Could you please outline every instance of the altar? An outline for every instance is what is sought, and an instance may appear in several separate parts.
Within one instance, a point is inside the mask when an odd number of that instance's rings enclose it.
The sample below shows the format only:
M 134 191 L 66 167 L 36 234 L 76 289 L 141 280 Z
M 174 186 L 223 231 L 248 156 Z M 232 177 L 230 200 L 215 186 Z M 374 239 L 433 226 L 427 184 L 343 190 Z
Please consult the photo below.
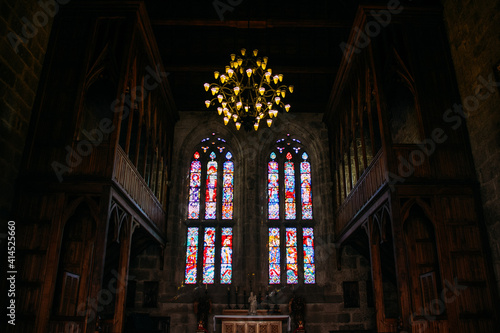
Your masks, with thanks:
M 268 314 L 267 310 L 258 310 L 256 315 L 248 315 L 248 310 L 225 310 L 222 315 L 213 315 L 213 326 L 214 332 L 217 332 L 217 323 L 220 322 L 221 332 L 224 333 L 283 333 L 283 322 L 286 322 L 286 331 L 291 332 L 291 323 L 290 316 L 279 314 Z

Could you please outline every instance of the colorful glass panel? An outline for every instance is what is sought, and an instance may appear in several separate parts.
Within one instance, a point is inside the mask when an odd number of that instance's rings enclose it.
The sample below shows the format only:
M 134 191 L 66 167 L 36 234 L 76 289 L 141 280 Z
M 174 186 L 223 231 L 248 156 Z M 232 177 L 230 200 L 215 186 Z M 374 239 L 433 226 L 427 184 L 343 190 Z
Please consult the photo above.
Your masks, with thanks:
M 188 215 L 188 219 L 199 219 L 200 209 L 200 195 L 201 173 L 201 162 L 196 160 L 192 161 L 190 171 L 190 185 L 189 194 Z M 195 158 L 199 158 L 199 154 L 197 151 L 194 156 Z
M 195 284 L 197 275 L 197 265 L 198 243 L 198 228 L 194 227 L 190 227 L 192 228 L 188 228 L 187 239 L 186 261 L 185 278 L 185 284 Z
M 285 171 L 285 219 L 289 220 L 296 218 L 295 192 L 295 176 L 294 163 L 290 161 L 286 162 L 284 167 Z
M 286 228 L 286 240 L 287 262 L 287 284 L 298 284 L 298 278 L 297 255 L 297 233 L 296 228 Z
M 278 162 L 273 160 L 268 163 L 268 218 L 273 220 L 274 219 L 279 219 L 279 171 Z
M 279 228 L 269 228 L 269 284 L 280 284 L 280 235 Z
M 301 182 L 301 190 L 302 212 L 302 219 L 308 220 L 312 219 L 312 200 L 311 179 L 310 162 L 300 162 Z M 305 154 L 307 156 L 304 152 L 303 158 Z
M 228 227 L 226 228 L 222 228 L 221 253 L 221 284 L 230 284 L 232 279 L 232 228 Z
M 303 228 L 303 244 L 304 266 L 304 284 L 315 284 L 315 270 L 314 247 L 314 233 L 313 228 Z
M 204 243 L 203 270 L 203 283 L 210 284 L 214 284 L 214 277 L 215 273 L 214 269 L 215 257 L 215 228 L 211 227 L 205 229 L 204 239 Z
M 234 163 L 231 161 L 226 161 L 223 165 L 223 187 L 222 210 L 222 219 L 233 219 L 233 191 L 234 169 Z M 226 157 L 231 156 L 229 152 L 226 155 Z
M 217 187 L 217 171 L 218 165 L 216 161 L 209 161 L 207 164 L 207 171 L 206 190 L 205 207 L 206 205 L 205 212 L 205 219 L 216 219 Z M 216 154 L 212 152 L 211 156 Z

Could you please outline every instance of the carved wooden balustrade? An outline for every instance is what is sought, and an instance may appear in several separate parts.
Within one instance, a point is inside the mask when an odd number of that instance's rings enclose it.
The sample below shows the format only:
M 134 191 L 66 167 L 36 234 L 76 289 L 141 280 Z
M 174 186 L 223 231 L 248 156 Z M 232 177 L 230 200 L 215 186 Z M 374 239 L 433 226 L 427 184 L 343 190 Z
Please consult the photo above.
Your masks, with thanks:
M 115 157 L 115 164 L 113 176 L 113 181 L 128 195 L 149 218 L 156 226 L 160 230 L 165 230 L 165 223 L 166 215 L 160 203 L 130 160 L 122 149 L 118 145 Z
M 343 232 L 344 232 L 348 224 L 377 191 L 385 183 L 386 177 L 385 178 L 386 165 L 383 152 L 379 151 L 368 168 L 360 178 L 351 192 L 339 208 L 337 212 L 337 222 L 335 226 L 335 231 L 338 236 Z

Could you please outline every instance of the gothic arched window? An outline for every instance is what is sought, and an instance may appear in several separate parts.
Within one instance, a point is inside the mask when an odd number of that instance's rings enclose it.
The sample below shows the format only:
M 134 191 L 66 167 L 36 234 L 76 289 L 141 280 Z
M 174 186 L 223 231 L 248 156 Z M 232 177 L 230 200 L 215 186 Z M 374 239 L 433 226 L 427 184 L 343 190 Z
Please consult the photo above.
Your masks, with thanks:
M 268 239 L 269 249 L 269 284 L 280 284 L 282 272 L 286 272 L 286 284 L 298 284 L 300 279 L 306 284 L 315 284 L 314 237 L 314 230 L 311 176 L 311 165 L 309 161 L 309 156 L 304 149 L 300 140 L 290 138 L 289 133 L 286 138 L 281 139 L 276 142 L 276 147 L 271 151 L 267 165 L 268 217 L 269 231 Z
M 189 190 L 187 220 L 188 225 L 186 259 L 185 284 L 196 284 L 198 276 L 202 277 L 202 284 L 213 284 L 219 282 L 223 284 L 230 284 L 232 280 L 232 223 L 234 212 L 233 195 L 234 189 L 234 165 L 232 154 L 226 146 L 226 141 L 212 133 L 212 138 L 206 138 L 202 140 L 200 145 L 194 154 L 190 165 L 188 186 Z

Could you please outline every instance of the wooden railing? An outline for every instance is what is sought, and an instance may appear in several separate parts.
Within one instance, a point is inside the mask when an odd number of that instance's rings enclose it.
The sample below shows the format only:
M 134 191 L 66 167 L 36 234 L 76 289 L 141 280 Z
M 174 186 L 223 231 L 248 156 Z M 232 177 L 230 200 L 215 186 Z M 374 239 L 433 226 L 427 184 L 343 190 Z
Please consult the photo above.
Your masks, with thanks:
M 336 235 L 340 235 L 349 222 L 356 214 L 370 199 L 385 182 L 385 172 L 387 168 L 382 150 L 380 150 L 364 174 L 362 175 L 349 195 L 344 201 L 337 211 L 337 220 L 335 228 Z
M 121 147 L 117 147 L 117 152 L 115 157 L 115 161 L 113 175 L 113 179 L 137 204 L 142 210 L 156 225 L 160 231 L 164 232 L 165 217 L 166 219 L 165 212 L 160 203 L 130 160 Z

